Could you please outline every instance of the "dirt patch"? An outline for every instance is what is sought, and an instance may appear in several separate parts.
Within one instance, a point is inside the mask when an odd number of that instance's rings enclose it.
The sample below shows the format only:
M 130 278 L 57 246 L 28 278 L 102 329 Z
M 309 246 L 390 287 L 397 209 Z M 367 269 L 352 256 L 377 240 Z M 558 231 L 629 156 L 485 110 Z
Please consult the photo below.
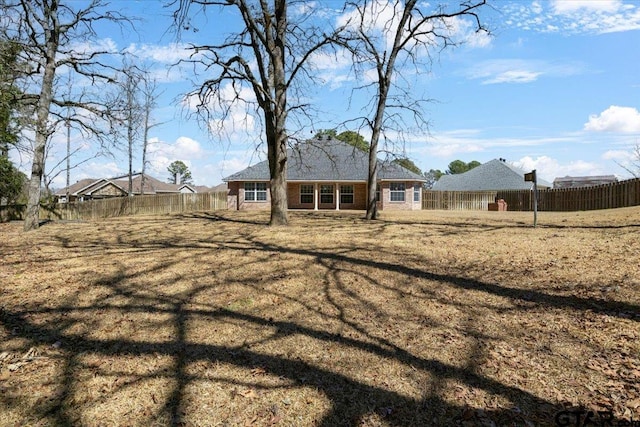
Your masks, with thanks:
M 532 213 L 428 211 L 382 215 L 382 219 L 367 223 L 358 212 L 291 212 L 291 227 L 268 228 L 268 213 L 218 212 L 189 215 L 125 218 L 95 222 L 50 223 L 26 235 L 18 223 L 0 224 L 0 425 L 186 425 L 190 426 L 345 425 L 575 425 L 578 410 L 583 421 L 590 411 L 598 422 L 612 417 L 612 423 L 640 419 L 640 208 L 592 212 L 539 214 L 539 227 L 532 228 Z

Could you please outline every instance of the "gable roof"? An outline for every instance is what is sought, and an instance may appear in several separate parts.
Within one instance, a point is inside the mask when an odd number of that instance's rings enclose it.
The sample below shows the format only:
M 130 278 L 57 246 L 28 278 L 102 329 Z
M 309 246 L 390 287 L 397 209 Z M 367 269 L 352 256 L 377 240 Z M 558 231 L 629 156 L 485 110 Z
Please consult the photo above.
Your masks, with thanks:
M 73 196 L 81 196 L 90 195 L 96 191 L 109 185 L 113 185 L 119 189 L 126 195 L 128 191 L 128 175 L 111 178 L 89 179 L 83 179 L 69 186 L 69 194 Z M 184 189 L 191 192 L 206 192 L 209 188 L 202 186 L 195 186 L 188 184 L 183 184 L 177 185 L 161 181 L 151 176 L 145 174 L 144 191 L 144 195 L 151 195 L 163 193 L 177 193 Z M 132 188 L 134 194 L 142 194 L 142 180 L 141 173 L 137 173 L 132 175 Z M 61 197 L 66 195 L 67 189 L 66 187 L 56 192 L 55 195 Z
M 490 161 L 461 174 L 444 175 L 434 184 L 432 189 L 436 191 L 484 191 L 507 190 L 528 190 L 532 189 L 533 183 L 524 181 L 524 177 L 525 171 L 498 159 L 495 159 Z M 538 187 L 544 187 L 551 188 L 553 185 L 542 179 L 538 179 Z
M 298 144 L 287 150 L 287 181 L 359 181 L 366 182 L 368 177 L 368 153 L 337 139 L 315 139 Z M 379 160 L 378 180 L 426 181 L 424 177 L 408 170 L 393 162 Z M 243 181 L 268 181 L 270 177 L 268 161 L 263 161 L 222 179 L 224 182 Z

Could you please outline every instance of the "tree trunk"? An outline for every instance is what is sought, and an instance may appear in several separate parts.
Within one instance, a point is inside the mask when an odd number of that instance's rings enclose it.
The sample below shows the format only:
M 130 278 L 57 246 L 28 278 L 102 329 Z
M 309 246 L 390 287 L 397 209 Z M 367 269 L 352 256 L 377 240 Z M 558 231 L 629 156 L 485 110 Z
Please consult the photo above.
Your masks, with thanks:
M 286 158 L 285 161 L 281 160 L 277 162 L 276 168 L 277 172 L 273 174 L 270 181 L 271 191 L 271 213 L 269 226 L 281 226 L 288 225 L 288 210 L 287 193 L 286 170 Z
M 385 81 L 380 83 L 377 108 L 372 131 L 372 136 L 369 151 L 368 195 L 368 200 L 366 216 L 366 220 L 373 220 L 378 218 L 378 213 L 376 196 L 377 182 L 377 149 L 382 127 L 388 92 L 388 85 L 390 84 Z M 382 197 L 382 188 L 379 195 Z
M 270 226 L 288 225 L 288 213 L 286 168 L 287 152 L 286 117 L 287 119 L 286 79 L 284 62 L 286 33 L 287 29 L 286 0 L 275 0 L 275 18 L 276 30 L 270 69 L 273 73 L 273 91 L 275 98 L 273 115 L 265 115 L 271 116 L 271 120 L 266 123 L 273 123 L 273 127 L 267 126 L 267 132 L 273 132 L 269 158 L 271 173 L 271 215 Z M 268 134 L 267 140 L 271 139 Z
M 28 188 L 28 198 L 25 216 L 24 231 L 28 231 L 33 230 L 39 227 L 39 208 L 41 184 L 44 165 L 44 152 L 45 144 L 39 141 L 38 135 L 36 133 L 36 147 L 34 151 L 34 155 L 32 165 L 32 170 Z
M 378 215 L 376 195 L 377 183 L 377 139 L 374 145 L 372 137 L 372 142 L 369 151 L 369 171 L 367 184 L 368 186 L 368 199 L 366 215 L 367 220 L 377 219 Z
M 58 49 L 58 28 L 46 28 L 46 61 L 40 95 L 37 105 L 36 116 L 36 123 L 35 142 L 27 206 L 25 215 L 24 230 L 27 231 L 33 230 L 39 227 L 39 208 L 41 192 L 41 185 L 45 164 L 45 148 L 48 135 L 48 121 L 53 92 L 53 83 L 56 71 L 55 56 Z M 57 2 L 52 2 L 48 13 L 52 16 L 56 16 L 57 12 Z

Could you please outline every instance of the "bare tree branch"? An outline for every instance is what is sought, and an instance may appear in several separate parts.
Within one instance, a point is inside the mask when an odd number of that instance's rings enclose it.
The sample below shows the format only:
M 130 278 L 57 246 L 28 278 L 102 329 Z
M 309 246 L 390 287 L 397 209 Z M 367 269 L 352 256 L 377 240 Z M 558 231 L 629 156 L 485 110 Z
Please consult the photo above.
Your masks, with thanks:
M 415 0 L 370 0 L 362 2 L 347 2 L 344 12 L 351 15 L 347 29 L 351 34 L 348 45 L 353 57 L 353 70 L 359 74 L 371 70 L 376 71 L 376 80 L 357 89 L 372 89 L 376 91 L 364 109 L 369 112 L 362 121 L 371 131 L 371 139 L 369 156 L 368 198 L 366 219 L 374 219 L 377 215 L 376 191 L 377 175 L 377 158 L 380 138 L 386 139 L 386 132 L 394 131 L 400 135 L 406 131 L 405 117 L 408 112 L 417 129 L 428 132 L 428 122 L 423 113 L 423 106 L 429 99 L 416 97 L 407 86 L 402 87 L 404 65 L 412 65 L 418 74 L 422 65 L 431 66 L 433 50 L 438 52 L 460 43 L 453 34 L 451 20 L 458 19 L 472 19 L 477 31 L 485 31 L 478 14 L 480 9 L 486 5 L 486 0 L 466 1 L 457 6 L 432 4 Z M 379 16 L 390 8 L 392 19 L 385 22 L 377 22 Z
M 81 43 L 90 42 L 98 38 L 93 25 L 97 22 L 127 23 L 131 20 L 117 13 L 104 10 L 108 3 L 102 0 L 93 0 L 79 7 L 77 3 L 61 0 L 5 0 L 0 5 L 0 11 L 10 23 L 2 28 L 2 36 L 10 40 L 16 40 L 20 45 L 21 62 L 29 64 L 32 69 L 23 74 L 23 86 L 25 95 L 20 101 L 32 107 L 35 113 L 34 129 L 35 139 L 28 202 L 24 230 L 32 230 L 39 226 L 40 189 L 45 170 L 47 142 L 55 128 L 55 120 L 65 115 L 58 109 L 66 109 L 75 113 L 74 120 L 85 132 L 106 143 L 110 135 L 113 122 L 111 106 L 101 100 L 105 90 L 101 85 L 108 85 L 114 82 L 112 75 L 114 68 L 103 58 L 113 52 L 97 49 L 80 52 L 77 46 Z M 56 76 L 62 70 L 75 74 L 77 78 L 87 79 L 95 86 L 93 94 L 82 90 L 75 100 L 60 100 L 56 89 L 61 86 Z M 88 123 L 97 118 L 97 123 Z
M 333 49 L 340 41 L 340 30 L 321 25 L 306 16 L 292 20 L 287 8 L 299 2 L 282 0 L 231 0 L 225 1 L 175 0 L 171 3 L 177 7 L 174 17 L 176 28 L 181 29 L 192 29 L 194 24 L 190 17 L 194 12 L 205 12 L 211 9 L 236 14 L 242 23 L 242 27 L 218 44 L 191 46 L 192 55 L 186 62 L 214 77 L 204 80 L 187 96 L 198 100 L 195 109 L 211 130 L 213 125 L 218 131 L 226 131 L 238 123 L 234 116 L 238 113 L 254 117 L 264 128 L 271 181 L 271 225 L 284 225 L 288 223 L 286 184 L 287 147 L 290 134 L 288 126 L 292 116 L 304 116 L 310 113 L 309 103 L 303 100 L 307 94 L 309 86 L 316 77 L 309 71 L 311 59 L 317 52 Z

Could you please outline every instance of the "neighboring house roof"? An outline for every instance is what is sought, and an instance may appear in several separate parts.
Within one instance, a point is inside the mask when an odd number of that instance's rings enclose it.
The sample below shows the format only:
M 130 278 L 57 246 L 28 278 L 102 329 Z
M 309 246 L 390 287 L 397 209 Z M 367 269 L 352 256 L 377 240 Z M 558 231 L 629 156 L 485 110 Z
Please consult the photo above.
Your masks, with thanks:
M 112 186 L 119 190 L 123 194 L 127 194 L 129 186 L 128 175 L 111 178 L 91 179 L 83 179 L 69 186 L 69 194 L 76 197 L 85 196 L 89 196 L 107 186 Z M 149 175 L 145 175 L 144 190 L 144 195 L 149 195 L 165 193 L 192 192 L 207 192 L 199 190 L 207 188 L 202 186 L 194 186 L 190 184 L 185 184 L 177 185 L 161 181 Z M 142 194 L 142 177 L 140 173 L 137 173 L 132 176 L 132 186 L 133 194 Z M 67 195 L 67 188 L 65 187 L 54 194 L 61 197 Z
M 222 183 L 215 186 L 210 189 L 211 192 L 217 192 L 228 191 L 228 184 L 226 183 Z
M 533 184 L 524 180 L 525 171 L 498 159 L 495 159 L 490 161 L 461 174 L 444 175 L 434 184 L 432 189 L 436 191 L 485 191 L 508 190 L 530 190 Z M 542 179 L 538 178 L 537 186 L 542 188 L 546 187 L 551 188 L 552 184 Z
M 194 186 L 189 184 L 190 187 L 194 189 L 196 193 L 205 193 L 214 192 L 215 190 L 211 187 L 198 185 Z
M 366 182 L 368 177 L 368 153 L 358 149 L 348 143 L 335 139 L 315 139 L 298 144 L 287 150 L 287 181 L 359 181 Z M 425 182 L 425 178 L 395 163 L 379 160 L 378 180 L 406 180 Z M 226 182 L 241 181 L 268 181 L 270 177 L 268 161 L 263 161 L 222 179 Z
M 74 195 L 82 191 L 82 190 L 90 187 L 98 181 L 100 181 L 96 179 L 89 178 L 80 180 L 73 184 L 68 187 L 70 195 Z M 57 196 L 65 196 L 67 193 L 67 186 L 54 194 Z
M 613 175 L 601 175 L 599 176 L 586 176 L 570 177 L 572 176 L 559 177 L 554 180 L 553 185 L 554 188 L 566 188 L 587 187 L 618 182 L 617 176 Z

